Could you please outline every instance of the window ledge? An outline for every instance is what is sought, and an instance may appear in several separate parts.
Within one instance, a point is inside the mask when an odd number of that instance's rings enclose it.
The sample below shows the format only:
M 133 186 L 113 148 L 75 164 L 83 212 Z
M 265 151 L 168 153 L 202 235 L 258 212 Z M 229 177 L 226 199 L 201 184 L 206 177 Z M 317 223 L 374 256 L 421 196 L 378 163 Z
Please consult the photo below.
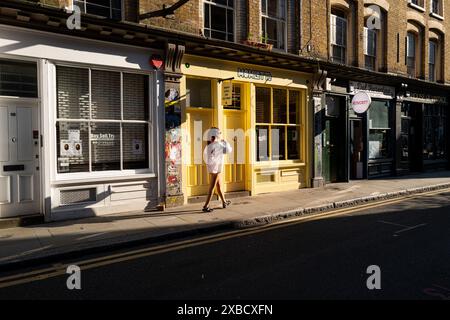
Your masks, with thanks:
M 438 14 L 432 12 L 431 11 L 430 16 L 442 21 L 444 20 L 444 17 Z
M 410 2 L 408 4 L 410 7 L 422 12 L 425 12 L 426 11 L 425 8 L 418 5 L 414 4 Z
M 156 173 L 126 173 L 128 174 L 120 173 L 116 174 L 112 173 L 107 176 L 105 175 L 98 176 L 94 176 L 89 178 L 82 178 L 78 175 L 75 176 L 70 174 L 65 176 L 61 174 L 56 180 L 51 182 L 52 185 L 55 186 L 75 184 L 99 184 L 107 182 L 138 180 L 147 179 L 156 177 Z

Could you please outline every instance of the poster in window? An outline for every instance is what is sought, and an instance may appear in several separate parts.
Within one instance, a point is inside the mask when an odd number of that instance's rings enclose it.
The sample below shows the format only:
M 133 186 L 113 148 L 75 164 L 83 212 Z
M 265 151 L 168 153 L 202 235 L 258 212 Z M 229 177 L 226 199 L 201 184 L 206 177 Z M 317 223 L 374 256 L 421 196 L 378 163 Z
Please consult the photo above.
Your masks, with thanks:
M 135 155 L 142 155 L 143 153 L 143 145 L 142 140 L 138 139 L 133 139 L 132 142 L 132 154 Z
M 381 150 L 381 142 L 379 141 L 369 141 L 369 157 L 370 159 L 374 159 L 381 158 L 382 155 Z
M 60 156 L 63 157 L 81 157 L 82 155 L 82 141 L 80 140 L 76 141 L 66 140 L 61 140 L 60 143 Z

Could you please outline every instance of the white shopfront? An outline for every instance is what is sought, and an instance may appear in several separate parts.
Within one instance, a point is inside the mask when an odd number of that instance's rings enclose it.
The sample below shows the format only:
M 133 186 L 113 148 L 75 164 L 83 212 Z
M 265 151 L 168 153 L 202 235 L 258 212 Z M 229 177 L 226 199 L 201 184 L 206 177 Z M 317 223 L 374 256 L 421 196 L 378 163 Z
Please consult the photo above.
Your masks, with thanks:
M 45 215 L 47 221 L 146 209 L 157 205 L 164 191 L 164 171 L 161 164 L 164 158 L 160 151 L 163 132 L 163 80 L 160 74 L 153 71 L 148 62 L 151 55 L 159 52 L 147 49 L 4 26 L 0 26 L 0 218 L 5 218 L 39 213 Z

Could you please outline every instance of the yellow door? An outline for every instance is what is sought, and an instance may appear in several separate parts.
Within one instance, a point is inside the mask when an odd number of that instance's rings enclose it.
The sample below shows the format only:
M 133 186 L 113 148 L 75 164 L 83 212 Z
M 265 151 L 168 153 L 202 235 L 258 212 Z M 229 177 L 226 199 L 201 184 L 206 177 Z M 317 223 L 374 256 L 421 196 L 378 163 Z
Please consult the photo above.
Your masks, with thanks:
M 190 108 L 186 108 L 186 122 L 188 126 L 187 131 L 189 133 L 190 141 L 189 155 L 190 162 L 187 166 L 187 180 L 186 191 L 188 197 L 203 195 L 208 194 L 209 178 L 206 165 L 203 160 L 203 151 L 206 146 L 206 141 L 204 141 L 203 136 L 207 130 L 211 128 L 213 123 L 213 109 Z
M 222 131 L 224 139 L 232 145 L 233 152 L 225 157 L 225 167 L 223 179 L 225 192 L 245 191 L 245 171 L 246 151 L 245 128 L 244 124 L 245 116 L 244 111 L 240 110 L 230 110 L 224 109 L 224 128 Z

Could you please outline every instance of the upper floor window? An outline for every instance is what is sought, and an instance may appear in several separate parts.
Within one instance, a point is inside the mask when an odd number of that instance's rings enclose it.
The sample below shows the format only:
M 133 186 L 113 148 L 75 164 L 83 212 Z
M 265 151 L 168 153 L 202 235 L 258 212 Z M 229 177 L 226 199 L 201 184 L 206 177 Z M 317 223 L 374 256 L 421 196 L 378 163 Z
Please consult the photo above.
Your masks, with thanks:
M 409 76 L 415 77 L 416 75 L 416 59 L 417 41 L 417 35 L 411 32 L 408 32 L 407 37 L 407 71 Z
M 209 38 L 211 38 L 229 41 L 234 41 L 234 0 L 204 0 L 204 35 Z
M 430 41 L 429 44 L 429 81 L 435 82 L 437 78 L 436 76 L 436 72 L 437 52 L 437 43 L 434 41 Z
M 81 12 L 101 16 L 106 17 L 111 19 L 120 20 L 122 17 L 122 0 L 74 0 L 72 3 L 80 8 Z
M 410 6 L 411 6 L 422 11 L 425 11 L 424 2 L 426 0 L 409 0 L 409 2 Z
M 431 0 L 430 5 L 430 10 L 432 15 L 442 17 L 443 15 L 443 9 L 442 4 L 443 6 L 443 1 L 441 0 Z
M 332 61 L 343 64 L 347 63 L 346 62 L 347 40 L 347 26 L 348 24 L 346 15 L 340 12 L 332 12 L 331 17 L 330 31 L 331 41 L 331 55 Z
M 262 18 L 262 42 L 273 45 L 277 49 L 286 50 L 286 23 L 287 9 L 286 0 L 261 0 Z
M 364 29 L 364 48 L 365 62 L 365 66 L 367 69 L 375 71 L 377 66 L 377 58 L 376 60 L 377 54 L 377 34 L 376 30 L 370 29 L 366 27 Z

